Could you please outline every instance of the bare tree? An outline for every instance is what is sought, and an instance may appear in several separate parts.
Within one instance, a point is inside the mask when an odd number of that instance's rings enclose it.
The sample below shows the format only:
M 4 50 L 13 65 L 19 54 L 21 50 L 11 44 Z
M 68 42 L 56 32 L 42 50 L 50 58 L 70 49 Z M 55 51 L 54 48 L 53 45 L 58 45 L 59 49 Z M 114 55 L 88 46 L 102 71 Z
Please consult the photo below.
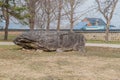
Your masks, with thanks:
M 37 13 L 37 15 L 35 21 L 36 28 L 42 30 L 45 28 L 46 24 L 46 19 L 44 15 L 44 11 L 43 13 Z
M 37 11 L 36 16 L 35 22 L 36 28 L 40 28 L 38 29 L 43 30 L 45 28 L 46 20 L 46 16 L 43 6 L 43 4 L 44 6 L 43 1 L 38 1 L 37 6 L 37 8 L 36 13 Z
M 61 16 L 62 12 L 63 6 L 63 0 L 58 0 L 57 4 L 58 3 L 57 7 L 58 5 L 58 9 L 57 22 L 57 31 L 60 31 L 60 26 L 62 14 Z
M 45 0 L 43 1 L 43 5 L 42 8 L 44 9 L 42 9 L 45 14 L 46 18 L 46 23 L 47 21 L 46 26 L 46 30 L 48 33 L 50 26 L 50 24 L 53 19 L 54 18 L 56 18 L 54 16 L 55 12 L 54 12 L 56 8 L 55 5 L 55 0 Z
M 50 25 L 51 22 L 53 18 L 52 17 L 54 16 L 54 12 L 55 8 L 56 8 L 54 2 L 55 4 L 55 0 L 26 0 L 28 10 L 29 18 L 28 19 L 29 23 L 28 24 L 30 25 L 30 29 L 33 30 L 34 30 L 35 26 L 38 28 L 42 29 L 44 25 L 45 28 L 46 26 L 46 31 L 49 31 Z
M 109 40 L 109 29 L 112 17 L 113 17 L 116 6 L 118 2 L 118 0 L 96 0 L 98 7 L 99 12 L 103 15 L 106 21 L 106 30 L 105 34 L 106 32 L 105 41 L 108 42 Z
M 26 0 L 28 10 L 29 16 L 29 22 L 30 30 L 34 30 L 35 22 L 36 9 L 36 3 L 40 0 Z
M 81 4 L 85 1 L 83 0 L 65 0 L 65 5 L 64 10 L 66 14 L 68 19 L 69 19 L 70 25 L 70 31 L 73 32 L 73 29 L 74 23 L 76 20 L 77 18 L 78 20 L 78 15 L 76 18 L 75 14 L 76 16 L 75 12 L 77 8 L 81 6 Z
M 57 20 L 57 31 L 61 30 L 60 29 L 61 21 L 61 19 L 63 19 L 62 17 L 67 15 L 67 19 L 68 18 L 70 22 L 71 30 L 71 32 L 75 21 L 79 19 L 79 17 L 74 15 L 76 15 L 76 12 L 75 12 L 78 7 L 82 5 L 80 4 L 85 1 L 83 0 L 38 0 L 36 6 L 37 6 L 36 9 L 37 9 L 36 12 L 36 16 L 35 23 L 38 23 L 36 24 L 40 26 L 44 26 L 46 27 L 46 31 L 49 31 L 51 24 L 51 22 L 56 22 Z

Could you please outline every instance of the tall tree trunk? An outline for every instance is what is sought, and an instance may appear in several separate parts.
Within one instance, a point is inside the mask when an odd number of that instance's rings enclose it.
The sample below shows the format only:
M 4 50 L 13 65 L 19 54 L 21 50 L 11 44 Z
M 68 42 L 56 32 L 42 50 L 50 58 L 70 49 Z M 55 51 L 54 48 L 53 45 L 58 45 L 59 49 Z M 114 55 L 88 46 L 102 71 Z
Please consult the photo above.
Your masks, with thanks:
M 70 31 L 73 32 L 73 28 L 74 20 L 74 1 L 72 0 L 70 6 L 71 6 L 70 17 Z
M 58 18 L 57 27 L 57 31 L 60 31 L 60 27 L 61 17 L 61 9 L 58 14 Z
M 58 33 L 60 30 L 61 17 L 62 4 L 62 0 L 59 0 L 58 11 L 58 16 L 57 29 Z
M 46 32 L 49 32 L 50 22 L 50 15 L 48 15 L 47 18 L 47 23 Z
M 74 23 L 71 19 L 70 26 L 70 32 L 73 32 L 73 23 Z
M 110 21 L 108 21 L 106 26 L 105 37 L 105 41 L 108 42 L 109 40 L 109 33 Z
M 5 30 L 3 31 L 5 31 L 4 36 L 4 40 L 8 40 L 8 33 L 9 21 L 9 15 L 7 15 L 7 18 L 5 26 Z
M 73 23 L 74 25 L 73 16 L 73 10 L 71 10 L 71 14 L 70 17 L 71 15 L 70 20 L 70 31 L 73 32 Z
M 8 33 L 9 21 L 9 13 L 7 12 L 9 12 L 7 7 L 6 7 L 4 8 L 3 9 L 3 13 L 6 23 L 5 24 L 5 28 L 4 32 L 5 32 L 4 36 L 4 40 L 8 40 Z M 9 2 L 8 4 L 9 0 L 6 0 L 5 2 L 8 6 Z
M 35 20 L 35 10 L 32 8 L 30 8 L 30 16 L 29 20 L 30 30 L 34 30 Z
M 29 19 L 30 30 L 34 30 L 34 19 L 32 18 Z
M 27 4 L 29 13 L 30 14 L 29 23 L 30 30 L 34 30 L 35 21 L 35 17 L 36 13 L 35 14 L 36 10 L 35 12 L 36 8 L 36 6 L 37 0 L 32 0 L 34 1 L 30 0 L 27 0 Z

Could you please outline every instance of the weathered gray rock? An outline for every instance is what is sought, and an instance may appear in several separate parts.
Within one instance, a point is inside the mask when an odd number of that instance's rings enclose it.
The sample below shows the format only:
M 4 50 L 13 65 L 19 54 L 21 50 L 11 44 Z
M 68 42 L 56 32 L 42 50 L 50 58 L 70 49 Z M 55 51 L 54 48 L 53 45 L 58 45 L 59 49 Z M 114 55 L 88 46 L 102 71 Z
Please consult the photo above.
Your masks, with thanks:
M 68 32 L 60 33 L 62 32 L 56 33 L 58 32 L 49 32 L 45 33 L 47 32 L 34 31 L 30 31 L 25 33 L 24 33 L 19 36 L 13 41 L 15 44 L 20 46 L 26 49 L 36 49 L 36 50 L 38 49 L 46 51 L 55 51 L 60 48 L 61 49 L 64 51 L 74 50 L 79 51 L 83 51 L 85 46 L 85 39 L 83 35 L 78 33 Z

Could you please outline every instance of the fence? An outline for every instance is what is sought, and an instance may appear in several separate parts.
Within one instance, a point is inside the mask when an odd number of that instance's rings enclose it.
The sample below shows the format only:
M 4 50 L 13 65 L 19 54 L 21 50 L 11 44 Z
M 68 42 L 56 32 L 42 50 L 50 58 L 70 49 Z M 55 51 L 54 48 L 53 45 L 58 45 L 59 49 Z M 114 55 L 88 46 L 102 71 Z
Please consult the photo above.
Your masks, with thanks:
M 96 30 L 92 31 L 94 30 L 88 31 L 87 31 L 73 30 L 75 31 L 73 32 L 81 33 L 85 36 L 87 40 L 105 40 L 105 31 L 99 31 L 101 30 L 97 31 Z M 109 36 L 109 40 L 112 41 L 120 41 L 120 30 L 112 30 L 114 31 L 110 31 Z M 9 30 L 9 34 L 21 34 L 23 32 L 28 31 L 30 30 Z M 4 31 L 2 30 L 0 30 L 0 34 L 4 34 Z M 70 30 L 68 30 L 61 30 L 61 32 L 66 32 Z M 51 30 L 49 31 L 53 31 L 53 32 L 57 30 Z

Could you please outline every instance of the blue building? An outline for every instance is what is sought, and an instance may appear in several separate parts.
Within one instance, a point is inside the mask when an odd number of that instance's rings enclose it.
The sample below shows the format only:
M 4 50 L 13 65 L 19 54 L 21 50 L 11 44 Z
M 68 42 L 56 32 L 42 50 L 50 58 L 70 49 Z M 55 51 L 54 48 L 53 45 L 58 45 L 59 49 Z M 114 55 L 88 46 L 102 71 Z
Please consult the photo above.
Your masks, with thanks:
M 106 24 L 102 19 L 98 18 L 84 18 L 81 22 L 74 26 L 74 29 L 89 30 L 105 30 L 106 28 Z M 115 26 L 111 25 L 110 24 L 110 29 L 115 29 Z

